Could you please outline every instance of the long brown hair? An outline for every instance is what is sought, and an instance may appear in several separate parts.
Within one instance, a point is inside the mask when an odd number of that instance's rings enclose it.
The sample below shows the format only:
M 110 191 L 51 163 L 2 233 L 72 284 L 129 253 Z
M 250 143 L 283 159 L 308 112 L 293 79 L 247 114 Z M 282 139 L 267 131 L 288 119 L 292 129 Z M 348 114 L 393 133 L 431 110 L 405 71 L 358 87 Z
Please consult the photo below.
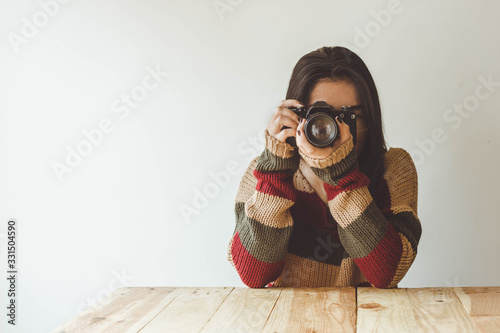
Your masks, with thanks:
M 332 47 L 324 46 L 301 57 L 293 69 L 285 99 L 295 99 L 307 105 L 310 94 L 317 83 L 321 80 L 328 79 L 334 81 L 346 81 L 355 87 L 359 101 L 362 106 L 366 121 L 369 127 L 365 144 L 362 154 L 358 158 L 360 170 L 370 178 L 369 190 L 372 194 L 381 177 L 384 170 L 383 160 L 387 147 L 384 137 L 379 98 L 374 81 L 367 67 L 360 57 L 349 49 L 340 46 Z

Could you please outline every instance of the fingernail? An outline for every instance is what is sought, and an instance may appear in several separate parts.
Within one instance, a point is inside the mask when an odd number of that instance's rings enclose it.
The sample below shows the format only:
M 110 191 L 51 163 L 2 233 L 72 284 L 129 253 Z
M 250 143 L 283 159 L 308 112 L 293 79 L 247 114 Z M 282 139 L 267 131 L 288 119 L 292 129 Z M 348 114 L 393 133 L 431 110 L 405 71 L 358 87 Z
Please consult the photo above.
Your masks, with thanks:
M 300 136 L 301 135 L 301 131 L 299 130 L 297 130 L 298 135 Z
M 301 118 L 301 122 L 300 120 L 301 124 L 305 119 L 306 118 Z

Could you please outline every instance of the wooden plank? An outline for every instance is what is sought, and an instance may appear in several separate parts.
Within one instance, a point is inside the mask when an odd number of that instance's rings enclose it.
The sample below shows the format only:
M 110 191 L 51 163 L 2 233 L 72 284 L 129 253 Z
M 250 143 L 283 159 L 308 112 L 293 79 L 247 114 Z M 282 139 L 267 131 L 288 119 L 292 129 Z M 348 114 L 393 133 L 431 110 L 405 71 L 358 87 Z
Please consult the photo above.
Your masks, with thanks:
M 225 299 L 235 287 L 185 287 L 179 295 L 149 323 L 140 331 L 142 333 L 155 332 L 199 332 L 207 323 Z
M 412 307 L 414 314 L 414 318 L 419 326 L 426 331 L 430 329 L 446 332 L 479 332 L 477 327 L 469 315 L 465 310 L 460 300 L 452 287 L 431 287 L 427 288 L 411 288 L 407 289 L 409 295 L 412 302 Z
M 359 287 L 357 291 L 358 312 L 357 316 L 358 320 L 357 324 L 358 332 L 371 332 L 375 331 L 392 332 L 426 332 L 431 331 L 454 332 L 480 332 L 465 310 L 460 300 L 452 288 L 441 287 L 425 288 L 407 288 L 381 289 L 370 287 Z
M 402 288 L 381 289 L 370 287 L 357 287 L 357 332 L 420 332 L 414 320 L 412 320 L 411 302 L 408 296 L 406 289 Z
M 180 292 L 179 288 L 171 287 L 163 287 L 159 288 L 147 287 L 124 287 L 116 289 L 107 297 L 100 302 L 91 307 L 78 316 L 52 331 L 57 333 L 74 332 L 125 332 L 129 331 L 136 332 L 152 319 L 176 297 Z
M 280 288 L 274 287 L 271 289 L 281 289 L 280 295 L 262 331 L 269 332 L 355 332 L 356 318 L 356 291 L 355 287 L 330 287 L 308 288 Z
M 201 332 L 261 332 L 265 323 L 271 312 L 281 292 L 281 288 L 253 288 L 239 287 L 234 289 L 225 300 Z
M 455 287 L 454 290 L 464 306 L 465 310 L 471 317 L 481 332 L 500 332 L 500 287 Z

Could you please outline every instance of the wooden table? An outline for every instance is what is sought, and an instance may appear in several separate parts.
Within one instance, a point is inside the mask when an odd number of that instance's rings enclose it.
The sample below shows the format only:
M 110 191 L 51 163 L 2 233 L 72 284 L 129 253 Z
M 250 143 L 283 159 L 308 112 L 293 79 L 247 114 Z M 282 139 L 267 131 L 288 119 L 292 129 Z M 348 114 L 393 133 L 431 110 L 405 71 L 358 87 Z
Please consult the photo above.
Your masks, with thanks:
M 57 328 L 54 332 L 259 332 L 467 332 L 500 332 L 500 287 L 450 287 L 381 289 L 366 287 L 302 288 L 263 288 L 257 289 L 234 287 L 126 287 L 117 289 L 104 301 Z

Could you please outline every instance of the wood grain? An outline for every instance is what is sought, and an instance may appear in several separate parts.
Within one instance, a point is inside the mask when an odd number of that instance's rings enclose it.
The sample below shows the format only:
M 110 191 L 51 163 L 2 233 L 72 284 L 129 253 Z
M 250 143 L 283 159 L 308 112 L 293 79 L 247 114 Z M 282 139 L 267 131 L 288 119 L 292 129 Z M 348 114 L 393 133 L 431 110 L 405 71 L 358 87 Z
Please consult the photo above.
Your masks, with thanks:
M 206 332 L 399 332 L 500 332 L 500 287 L 449 287 L 380 289 L 368 287 L 281 288 L 187 287 L 127 287 L 117 289 L 105 299 L 53 331 L 58 333 L 67 332 Z
M 203 328 L 218 309 L 226 298 L 235 287 L 184 287 L 179 295 L 139 332 L 141 333 L 160 332 L 198 332 Z
M 281 292 L 276 304 L 265 325 L 262 331 L 265 332 L 356 332 L 356 296 L 354 287 L 325 288 L 280 288 Z
M 441 287 L 429 288 L 407 288 L 381 289 L 365 287 L 358 287 L 357 291 L 358 313 L 358 332 L 372 332 L 376 331 L 393 332 L 479 332 L 478 328 L 467 313 L 461 301 L 452 288 Z
M 418 326 L 412 318 L 411 302 L 408 296 L 406 289 L 380 289 L 369 287 L 357 287 L 357 332 L 419 332 Z
M 454 287 L 455 292 L 462 302 L 466 311 L 471 317 L 480 331 L 485 333 L 490 332 L 495 333 L 500 332 L 500 287 Z
M 85 311 L 80 315 L 52 331 L 57 333 L 76 332 L 137 332 L 152 319 L 176 297 L 182 290 L 174 287 L 164 287 L 160 288 L 148 287 L 124 287 L 115 290 L 101 302 L 96 304 Z
M 234 289 L 225 300 L 216 312 L 202 330 L 201 332 L 261 332 L 275 304 L 281 293 L 280 288 L 258 288 L 256 289 L 239 287 Z

